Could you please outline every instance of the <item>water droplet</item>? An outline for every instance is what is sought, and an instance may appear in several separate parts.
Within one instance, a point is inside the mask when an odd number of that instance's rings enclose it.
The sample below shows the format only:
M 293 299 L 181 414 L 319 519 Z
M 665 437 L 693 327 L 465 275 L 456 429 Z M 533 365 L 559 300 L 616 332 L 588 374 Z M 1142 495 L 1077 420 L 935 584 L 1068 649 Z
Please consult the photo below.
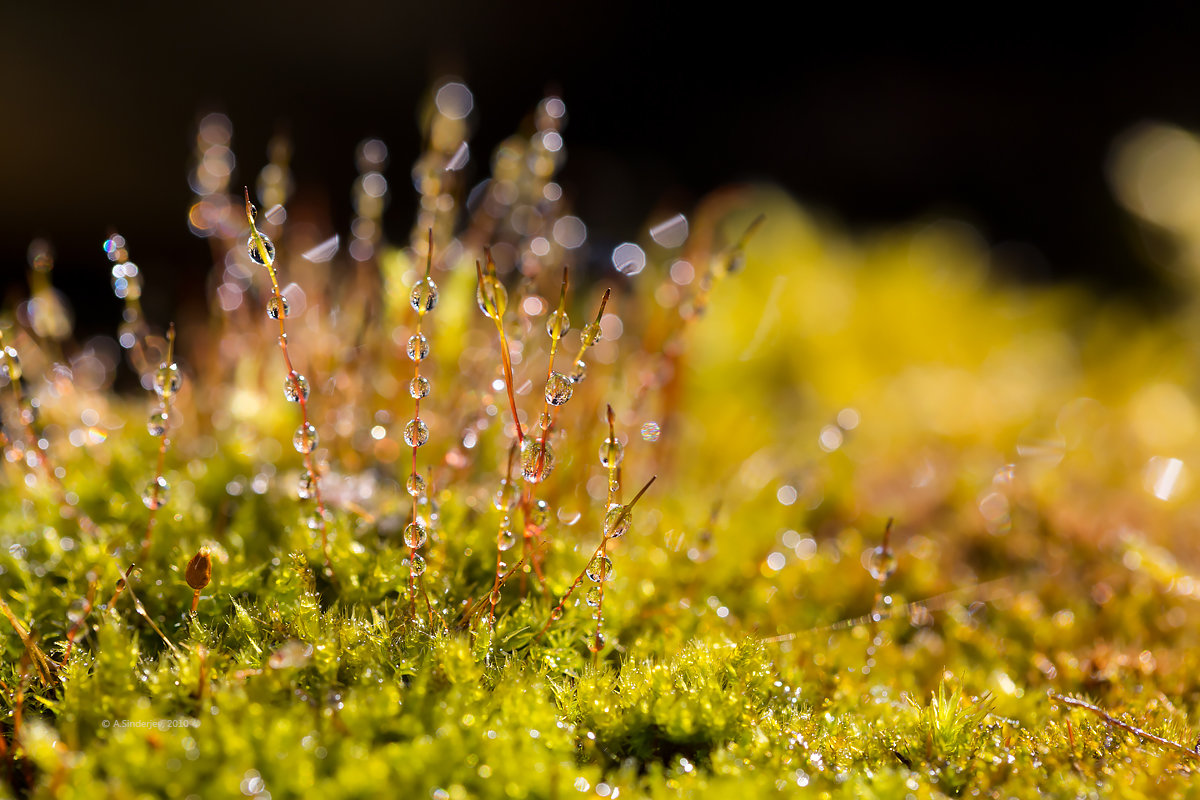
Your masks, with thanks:
M 613 570 L 612 560 L 606 554 L 598 554 L 591 559 L 586 568 L 587 577 L 594 582 L 599 583 L 606 581 L 611 577 Z
M 497 540 L 497 549 L 503 552 L 511 549 L 517 543 L 517 535 L 513 528 L 511 517 L 506 515 L 502 522 Z
M 554 464 L 554 456 L 553 449 L 549 442 L 528 435 L 521 446 L 521 462 L 524 479 L 530 483 L 538 483 L 544 480 L 551 474 Z
M 269 317 L 275 321 L 282 317 L 286 319 L 289 315 L 289 304 L 286 298 L 282 296 L 273 296 L 268 300 L 267 307 L 267 312 Z
M 182 376 L 176 363 L 164 364 L 160 365 L 155 377 L 154 387 L 159 397 L 176 394 L 180 389 L 182 382 Z
M 494 605 L 499 603 L 501 599 L 501 594 L 499 590 L 495 590 L 491 592 L 490 597 L 491 603 Z
M 585 379 L 587 372 L 587 366 L 586 362 L 582 360 L 578 360 L 570 376 L 571 383 L 577 384 L 581 382 Z
M 429 431 L 428 427 L 424 421 L 419 419 L 412 419 L 406 426 L 404 432 L 404 439 L 407 444 L 412 447 L 419 447 L 423 445 L 428 441 L 429 435 Z
M 411 397 L 415 399 L 420 399 L 428 396 L 430 389 L 430 383 L 428 379 L 422 376 L 412 378 L 409 384 L 409 392 Z
M 411 558 L 410 565 L 410 570 L 413 577 L 420 577 L 426 572 L 426 563 L 424 558 L 418 554 L 414 553 Z
M 538 500 L 530 512 L 530 522 L 540 529 L 544 529 L 548 524 L 550 520 L 549 508 L 548 503 L 544 500 Z
M 300 476 L 297 494 L 300 499 L 310 499 L 315 496 L 315 482 L 311 473 L 305 472 Z
M 597 322 L 593 322 L 585 326 L 581 331 L 581 344 L 586 347 L 591 347 L 601 340 L 602 332 L 601 325 Z
M 641 438 L 645 441 L 650 442 L 657 442 L 661 435 L 661 429 L 658 423 L 653 421 L 645 423 L 641 428 L 640 431 Z
M 293 437 L 293 443 L 296 450 L 303 454 L 309 454 L 317 447 L 319 440 L 318 434 L 314 426 L 310 423 L 304 422 L 297 429 Z
M 607 469 L 612 469 L 621 463 L 623 456 L 623 447 L 619 441 L 611 437 L 605 439 L 599 451 L 599 457 L 601 465 Z
M 427 357 L 429 353 L 429 346 L 428 341 L 423 334 L 417 333 L 410 337 L 407 344 L 407 354 L 410 359 L 415 362 L 419 362 Z
M 482 312 L 491 319 L 497 320 L 502 317 L 507 307 L 507 291 L 503 285 L 497 278 L 485 274 L 477 290 L 476 296 L 477 304 Z
M 15 348 L 11 346 L 5 346 L 3 352 L 5 357 L 4 362 L 0 367 L 0 373 L 6 378 L 13 381 L 19 380 L 22 375 L 22 370 L 19 357 Z
M 162 411 L 151 414 L 147 426 L 150 435 L 156 437 L 164 436 L 167 428 L 168 420 L 168 415 Z
M 556 620 L 560 619 L 563 615 L 563 610 L 560 606 L 556 606 L 551 612 L 550 616 L 552 620 Z
M 67 611 L 67 617 L 69 622 L 73 625 L 79 624 L 84 618 L 86 614 L 87 604 L 83 598 L 76 598 L 70 604 Z
M 309 385 L 305 377 L 293 371 L 285 380 L 284 390 L 285 398 L 290 402 L 299 402 L 302 400 L 307 400 L 309 396 Z
M 554 340 L 561 340 L 570 329 L 570 321 L 568 315 L 564 312 L 559 312 L 557 310 L 547 318 L 546 329 L 549 336 Z
M 496 509 L 501 511 L 510 510 L 515 507 L 517 500 L 516 488 L 511 482 L 506 479 L 502 479 L 500 486 L 493 498 L 493 504 Z
M 275 247 L 272 241 L 267 236 L 260 234 L 261 241 L 267 257 L 266 261 L 263 260 L 263 256 L 255 241 L 255 237 L 252 234 L 247 241 L 247 251 L 249 256 L 253 262 L 262 266 L 269 266 L 273 263 L 275 256 Z
M 604 534 L 606 538 L 616 538 L 622 536 L 628 531 L 632 521 L 632 511 L 627 505 L 614 504 L 605 515 Z
M 585 598 L 587 605 L 594 607 L 600 607 L 602 594 L 599 586 L 592 586 L 587 592 Z
M 896 571 L 897 561 L 891 549 L 879 546 L 872 551 L 868 559 L 867 569 L 875 580 L 881 582 L 885 581 Z
M 418 519 L 411 522 L 405 527 L 403 536 L 406 545 L 413 549 L 417 549 L 423 546 L 427 540 L 427 530 L 425 524 Z
M 406 490 L 410 496 L 417 497 L 421 495 L 425 490 L 425 479 L 419 474 L 414 472 L 409 475 L 406 484 Z
M 439 299 L 439 293 L 436 284 L 431 277 L 426 276 L 415 284 L 410 295 L 410 306 L 421 315 L 435 309 Z
M 261 266 L 269 266 L 275 263 L 275 243 L 265 236 L 259 233 L 259 237 L 263 240 L 263 248 L 266 252 L 266 261 L 263 260 L 263 254 L 259 252 L 258 246 L 254 241 L 254 237 L 252 234 L 246 241 L 246 252 L 250 257 L 254 264 Z
M 169 484 L 164 477 L 158 476 L 153 482 L 149 484 L 143 493 L 142 498 L 144 504 L 148 509 L 155 510 L 163 506 L 169 498 L 170 488 Z
M 573 391 L 573 382 L 561 373 L 554 371 L 548 378 L 545 389 L 545 398 L 548 403 L 554 406 L 561 406 L 569 400 Z

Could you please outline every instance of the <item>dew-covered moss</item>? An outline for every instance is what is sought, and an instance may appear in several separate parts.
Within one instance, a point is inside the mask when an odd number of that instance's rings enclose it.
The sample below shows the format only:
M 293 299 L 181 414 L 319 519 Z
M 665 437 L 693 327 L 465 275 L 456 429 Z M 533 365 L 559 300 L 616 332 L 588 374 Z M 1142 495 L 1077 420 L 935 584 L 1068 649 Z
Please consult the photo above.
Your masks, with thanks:
M 14 621 L 0 620 L 1 791 L 22 796 L 645 797 L 818 795 L 843 797 L 1172 796 L 1190 790 L 1197 758 L 1130 731 L 1135 728 L 1190 749 L 1199 734 L 1194 464 L 1200 463 L 1200 418 L 1189 328 L 1175 318 L 1149 322 L 1066 289 L 1018 290 L 987 277 L 983 246 L 956 225 L 900 229 L 863 241 L 817 223 L 771 191 L 741 191 L 708 200 L 692 214 L 694 243 L 679 251 L 645 242 L 649 263 L 639 275 L 582 287 L 557 308 L 605 328 L 603 338 L 578 350 L 594 360 L 563 402 L 540 401 L 548 370 L 546 320 L 558 292 L 560 249 L 506 288 L 447 231 L 436 231 L 434 268 L 421 250 L 380 247 L 378 269 L 350 286 L 334 266 L 289 258 L 303 244 L 273 230 L 279 269 L 304 287 L 307 309 L 288 320 L 312 390 L 305 411 L 323 437 L 311 460 L 291 446 L 299 416 L 280 391 L 278 325 L 258 301 L 280 297 L 262 273 L 246 286 L 246 308 L 181 327 L 177 344 L 184 382 L 173 399 L 163 477 L 172 487 L 145 554 L 145 483 L 155 478 L 162 437 L 146 434 L 149 397 L 65 379 L 57 362 L 85 375 L 84 358 L 22 317 L 6 320 L 5 344 L 19 350 L 24 376 L 3 388 L 5 447 L 0 494 L 0 596 Z M 419 452 L 422 490 L 409 494 L 412 363 L 403 351 L 417 317 L 406 310 L 411 285 L 428 273 L 439 285 L 437 312 L 422 321 L 429 346 L 419 413 L 432 433 Z M 553 443 L 554 471 L 524 484 L 509 404 L 524 412 L 528 441 Z M 608 529 L 611 573 L 604 582 L 600 648 L 586 567 Z M 330 514 L 316 526 L 296 487 L 316 469 Z M 204 548 L 212 566 L 193 615 L 188 563 Z M 623 536 L 604 520 L 652 479 Z M 419 518 L 429 540 L 406 547 L 402 531 Z M 886 519 L 895 570 L 878 568 Z M 496 317 L 519 362 L 498 357 Z M 767 217 L 740 251 L 729 250 L 762 211 Z M 522 180 L 547 183 L 537 151 Z M 1054 699 L 1086 697 L 1112 719 Z M 27 448 L 43 437 L 49 472 Z M 419 548 L 427 569 L 414 577 L 411 557 Z

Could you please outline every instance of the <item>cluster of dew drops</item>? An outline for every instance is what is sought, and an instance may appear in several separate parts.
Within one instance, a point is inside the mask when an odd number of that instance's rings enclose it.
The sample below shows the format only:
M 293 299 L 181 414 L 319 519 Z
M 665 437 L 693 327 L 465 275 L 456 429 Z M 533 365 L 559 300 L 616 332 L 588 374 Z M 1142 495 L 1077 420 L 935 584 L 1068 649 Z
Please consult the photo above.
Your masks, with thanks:
M 160 408 L 152 413 L 146 426 L 150 435 L 159 438 L 166 436 L 169 420 L 167 400 L 177 394 L 182 387 L 183 375 L 175 361 L 161 363 L 154 377 L 154 390 L 160 401 Z M 165 477 L 160 474 L 147 486 L 142 495 L 142 501 L 147 508 L 153 511 L 163 506 L 168 501 L 171 487 Z
M 286 400 L 293 403 L 302 403 L 307 401 L 310 391 L 309 382 L 304 375 L 292 369 L 284 380 L 283 392 Z M 252 262 L 272 270 L 276 250 L 274 243 L 266 234 L 258 233 L 267 256 L 265 261 L 252 233 L 247 240 L 247 253 Z M 312 453 L 319 445 L 319 438 L 316 428 L 307 421 L 303 421 L 297 429 L 293 437 L 293 445 L 297 452 L 306 455 Z M 268 318 L 277 321 L 288 318 L 290 311 L 289 300 L 276 290 L 267 301 L 266 310 Z M 314 482 L 312 476 L 306 473 L 302 476 L 298 493 L 301 499 L 309 499 L 314 494 Z M 251 205 L 252 216 L 257 216 L 257 210 Z

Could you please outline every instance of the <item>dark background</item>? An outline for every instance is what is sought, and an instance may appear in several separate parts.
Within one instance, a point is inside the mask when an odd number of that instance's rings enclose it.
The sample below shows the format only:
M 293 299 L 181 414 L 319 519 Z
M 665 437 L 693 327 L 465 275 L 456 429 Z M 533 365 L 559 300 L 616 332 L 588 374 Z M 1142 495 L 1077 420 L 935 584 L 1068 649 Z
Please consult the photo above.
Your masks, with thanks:
M 337 228 L 346 233 L 355 144 L 367 135 L 381 136 L 390 145 L 392 202 L 385 221 L 392 240 L 402 239 L 412 219 L 413 197 L 406 175 L 421 146 L 414 113 L 422 94 L 437 76 L 456 72 L 472 87 L 477 105 L 472 167 L 518 124 L 547 89 L 561 92 L 568 105 L 566 186 L 595 243 L 628 238 L 663 201 L 682 207 L 729 181 L 774 181 L 821 212 L 857 230 L 945 213 L 969 221 L 992 243 L 1027 243 L 1004 269 L 1026 279 L 1080 278 L 1098 289 L 1153 300 L 1163 289 L 1140 252 L 1134 226 L 1112 199 L 1103 170 L 1113 137 L 1143 118 L 1200 127 L 1200 65 L 1197 14 L 1182 5 L 1057 16 L 1013 6 L 962 6 L 952 14 L 852 5 L 839 12 L 794 6 L 724 5 L 720 16 L 682 7 L 549 3 L 363 3 L 351 1 L 325 4 L 126 4 L 120 12 L 97 4 L 70 9 L 42 2 L 0 12 L 0 287 L 21 285 L 29 240 L 46 236 L 57 250 L 56 283 L 73 297 L 83 328 L 111 329 L 120 307 L 109 291 L 101 244 L 111 226 L 122 231 L 159 296 L 151 319 L 201 283 L 210 263 L 207 246 L 186 230 L 187 174 L 199 116 L 218 109 L 233 118 L 237 184 L 254 180 L 271 133 L 285 126 L 295 142 L 293 168 L 302 191 L 326 194 Z

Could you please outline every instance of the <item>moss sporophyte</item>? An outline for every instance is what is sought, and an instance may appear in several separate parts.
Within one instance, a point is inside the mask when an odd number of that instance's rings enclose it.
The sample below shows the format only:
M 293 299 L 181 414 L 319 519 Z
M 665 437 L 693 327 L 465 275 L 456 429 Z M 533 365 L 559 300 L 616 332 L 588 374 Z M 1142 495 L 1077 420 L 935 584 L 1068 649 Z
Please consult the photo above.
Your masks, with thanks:
M 558 178 L 567 153 L 565 101 L 550 95 L 484 160 L 469 145 L 476 105 L 461 79 L 434 85 L 419 114 L 426 147 L 400 181 L 382 138 L 358 144 L 349 231 L 339 232 L 293 189 L 291 142 L 274 136 L 262 171 L 236 193 L 233 120 L 208 114 L 197 133 L 186 225 L 211 251 L 204 301 L 164 311 L 165 269 L 114 232 L 96 255 L 115 296 L 111 338 L 76 331 L 46 243 L 31 248 L 29 282 L 0 316 L 0 794 L 58 798 L 155 795 L 499 797 L 776 796 L 804 789 L 832 797 L 1185 795 L 1196 777 L 1198 553 L 1190 536 L 1200 447 L 1192 328 L 1178 317 L 1158 322 L 1084 307 L 1076 295 L 983 280 L 990 253 L 959 227 L 924 224 L 862 239 L 817 222 L 777 191 L 735 186 L 712 194 L 685 214 L 664 206 L 642 233 L 604 253 Z M 413 180 L 417 219 L 402 243 L 389 242 L 391 187 Z

